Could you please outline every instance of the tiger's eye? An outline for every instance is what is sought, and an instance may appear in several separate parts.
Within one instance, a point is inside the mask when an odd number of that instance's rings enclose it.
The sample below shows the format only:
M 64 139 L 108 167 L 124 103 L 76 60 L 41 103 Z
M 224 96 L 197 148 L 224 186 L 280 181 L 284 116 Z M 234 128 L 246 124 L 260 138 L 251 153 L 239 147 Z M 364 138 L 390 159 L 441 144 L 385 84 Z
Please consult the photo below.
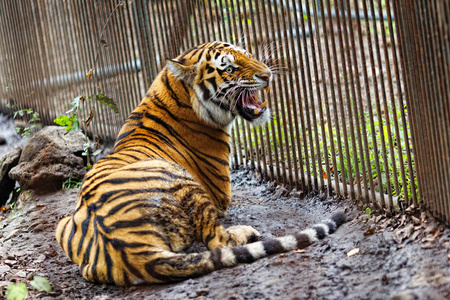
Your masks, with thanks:
M 233 73 L 234 73 L 235 69 L 232 67 L 227 67 L 226 70 L 226 72 L 230 74 Z

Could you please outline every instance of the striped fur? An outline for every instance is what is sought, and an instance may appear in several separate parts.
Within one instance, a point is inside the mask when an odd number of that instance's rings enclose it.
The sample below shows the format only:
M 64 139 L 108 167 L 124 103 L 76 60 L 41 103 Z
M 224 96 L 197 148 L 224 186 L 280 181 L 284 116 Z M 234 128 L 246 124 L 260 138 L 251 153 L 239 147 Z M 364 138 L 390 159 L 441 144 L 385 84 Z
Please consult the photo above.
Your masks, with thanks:
M 248 263 L 265 256 L 304 247 L 334 231 L 345 219 L 344 214 L 338 214 L 322 224 L 296 234 L 262 242 L 248 243 L 257 240 L 259 234 L 253 227 L 240 225 L 225 229 L 217 219 L 226 213 L 231 197 L 229 170 L 229 138 L 232 120 L 238 115 L 255 124 L 265 124 L 270 117 L 270 110 L 257 97 L 256 92 L 269 86 L 272 76 L 270 68 L 254 59 L 248 52 L 236 46 L 221 42 L 212 42 L 195 47 L 168 62 L 151 86 L 141 103 L 131 114 L 118 135 L 113 153 L 97 162 L 87 174 L 80 191 L 74 215 L 61 219 L 56 230 L 56 239 L 68 257 L 79 266 L 82 276 L 90 281 L 120 285 L 177 281 L 201 275 L 225 267 L 230 267 L 240 263 Z M 209 250 L 202 253 L 183 254 L 193 241 L 203 242 Z

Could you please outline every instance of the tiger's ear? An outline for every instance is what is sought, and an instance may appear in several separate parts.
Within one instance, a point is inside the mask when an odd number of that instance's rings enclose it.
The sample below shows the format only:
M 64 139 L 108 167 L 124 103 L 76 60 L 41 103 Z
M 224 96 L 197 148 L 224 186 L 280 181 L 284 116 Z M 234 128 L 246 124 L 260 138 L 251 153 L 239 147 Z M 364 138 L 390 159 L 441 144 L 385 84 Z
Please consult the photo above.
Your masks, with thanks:
M 184 64 L 185 60 L 173 59 L 167 59 L 166 64 L 169 69 L 174 75 L 176 77 L 187 82 L 188 83 L 192 83 L 194 80 L 196 74 L 195 69 L 196 71 L 195 65 L 190 65 L 188 66 Z

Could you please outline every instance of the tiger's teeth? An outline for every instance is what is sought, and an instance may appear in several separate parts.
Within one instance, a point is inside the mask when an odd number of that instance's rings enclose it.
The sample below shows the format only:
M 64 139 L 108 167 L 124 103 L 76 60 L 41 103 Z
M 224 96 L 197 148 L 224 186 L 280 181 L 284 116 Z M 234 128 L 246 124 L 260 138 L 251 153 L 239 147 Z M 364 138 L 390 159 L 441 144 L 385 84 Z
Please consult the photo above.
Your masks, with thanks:
M 254 114 L 259 114 L 259 110 L 260 111 L 257 107 L 255 110 L 254 108 Z
M 271 86 L 268 86 L 264 89 L 267 94 L 269 93 L 270 87 Z
M 261 109 L 265 108 L 267 105 L 267 100 L 265 101 L 260 105 Z

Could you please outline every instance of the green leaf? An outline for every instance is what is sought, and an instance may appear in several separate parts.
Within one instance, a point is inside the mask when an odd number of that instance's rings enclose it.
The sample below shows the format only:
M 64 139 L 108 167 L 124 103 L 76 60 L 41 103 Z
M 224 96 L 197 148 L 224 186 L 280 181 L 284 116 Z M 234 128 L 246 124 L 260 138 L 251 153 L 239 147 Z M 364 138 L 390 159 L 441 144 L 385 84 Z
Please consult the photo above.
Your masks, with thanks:
M 73 109 L 78 109 L 79 107 L 80 100 L 84 100 L 85 97 L 83 96 L 79 96 L 75 98 L 74 99 L 71 103 Z
M 58 125 L 67 127 L 66 128 L 66 132 L 73 131 L 78 131 L 79 129 L 79 122 L 76 114 L 74 114 L 70 117 L 66 116 L 60 116 L 53 121 L 55 123 Z
M 11 284 L 7 287 L 6 292 L 6 299 L 9 300 L 23 300 L 26 296 L 28 292 L 28 289 L 25 283 L 21 282 L 20 282 L 16 284 Z
M 118 114 L 119 112 L 119 111 L 113 99 L 100 93 L 96 95 L 95 94 L 92 98 L 92 99 L 100 102 L 101 104 L 106 105 L 112 108 L 115 113 Z M 88 97 L 91 98 L 91 97 L 92 96 Z
M 95 151 L 93 151 L 95 152 L 91 155 L 95 157 L 96 156 L 100 154 L 103 150 L 104 149 L 99 149 Z
M 30 281 L 30 285 L 35 289 L 39 291 L 43 291 L 47 292 L 47 293 L 51 291 L 51 287 L 49 281 L 44 277 L 38 276 L 34 276 L 32 281 Z
M 60 126 L 67 126 L 71 124 L 71 121 L 69 117 L 67 116 L 60 116 L 53 121 L 53 122 Z

